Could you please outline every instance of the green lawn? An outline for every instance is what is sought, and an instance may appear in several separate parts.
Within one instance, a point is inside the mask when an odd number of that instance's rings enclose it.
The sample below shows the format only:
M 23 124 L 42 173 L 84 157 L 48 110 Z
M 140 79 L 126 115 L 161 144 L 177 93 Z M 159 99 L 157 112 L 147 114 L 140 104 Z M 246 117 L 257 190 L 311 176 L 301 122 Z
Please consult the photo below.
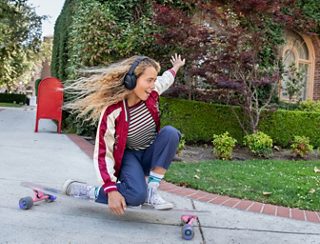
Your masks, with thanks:
M 166 181 L 192 188 L 243 199 L 255 200 L 255 201 L 309 210 L 320 211 L 320 173 L 314 173 L 314 167 L 320 168 L 320 161 L 287 161 L 265 160 L 254 160 L 250 161 L 208 161 L 197 163 L 174 162 L 169 169 L 165 176 Z
M 22 107 L 23 105 L 24 104 L 20 104 L 6 103 L 1 103 L 0 101 L 0 107 Z

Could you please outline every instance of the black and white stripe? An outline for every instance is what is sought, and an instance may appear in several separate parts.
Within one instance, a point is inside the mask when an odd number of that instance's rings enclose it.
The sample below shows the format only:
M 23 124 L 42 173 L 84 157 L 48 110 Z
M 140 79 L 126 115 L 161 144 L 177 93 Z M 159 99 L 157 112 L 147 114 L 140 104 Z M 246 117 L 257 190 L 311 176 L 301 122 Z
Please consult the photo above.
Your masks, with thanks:
M 129 125 L 127 141 L 127 148 L 135 150 L 143 150 L 149 147 L 153 142 L 155 138 L 156 134 L 156 125 L 151 115 L 144 102 L 141 102 L 139 105 L 129 108 Z

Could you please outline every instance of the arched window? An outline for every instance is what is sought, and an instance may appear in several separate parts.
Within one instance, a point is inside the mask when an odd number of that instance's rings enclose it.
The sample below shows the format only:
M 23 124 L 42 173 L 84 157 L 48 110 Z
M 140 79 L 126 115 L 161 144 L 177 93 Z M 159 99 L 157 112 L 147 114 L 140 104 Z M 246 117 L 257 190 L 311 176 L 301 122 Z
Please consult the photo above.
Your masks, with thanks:
M 284 73 L 281 81 L 280 92 L 280 100 L 289 100 L 294 101 L 301 100 L 312 99 L 313 89 L 313 85 L 314 57 L 314 53 L 312 43 L 308 37 L 304 36 L 303 37 L 296 33 L 290 31 L 286 31 L 285 36 L 286 42 L 282 50 L 282 57 L 284 68 Z

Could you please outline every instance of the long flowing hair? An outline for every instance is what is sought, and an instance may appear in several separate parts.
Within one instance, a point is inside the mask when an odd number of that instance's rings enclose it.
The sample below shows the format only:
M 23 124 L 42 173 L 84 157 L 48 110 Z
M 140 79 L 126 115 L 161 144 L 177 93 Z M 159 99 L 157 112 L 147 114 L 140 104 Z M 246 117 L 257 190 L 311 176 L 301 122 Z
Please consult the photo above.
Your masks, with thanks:
M 122 81 L 134 62 L 140 56 L 132 56 L 132 57 L 110 65 L 104 69 L 103 69 L 101 74 L 80 78 L 71 84 L 65 87 L 65 92 L 71 96 L 70 101 L 65 103 L 64 107 L 73 113 L 77 114 L 77 118 L 82 118 L 86 121 L 90 121 L 94 123 L 98 121 L 101 113 L 105 107 L 115 104 L 124 99 L 133 91 L 125 88 Z M 160 67 L 159 63 L 149 57 L 145 57 L 134 70 L 134 73 L 138 79 L 147 67 L 154 67 L 158 73 L 160 71 Z

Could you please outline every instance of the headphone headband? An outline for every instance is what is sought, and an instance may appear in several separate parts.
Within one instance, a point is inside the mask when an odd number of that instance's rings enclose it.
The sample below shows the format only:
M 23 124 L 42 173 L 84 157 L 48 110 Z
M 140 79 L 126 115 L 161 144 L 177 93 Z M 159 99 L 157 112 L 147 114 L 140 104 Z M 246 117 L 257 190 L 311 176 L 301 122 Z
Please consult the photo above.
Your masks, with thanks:
M 125 76 L 124 79 L 124 85 L 127 89 L 131 90 L 135 88 L 136 84 L 136 80 L 137 78 L 135 74 L 134 73 L 135 70 L 140 63 L 142 61 L 148 57 L 144 56 L 138 56 L 134 62 L 132 64 L 129 70 Z
M 148 57 L 144 56 L 139 56 L 132 64 L 127 74 L 132 75 L 133 75 L 136 68 L 140 63 L 142 61 Z

